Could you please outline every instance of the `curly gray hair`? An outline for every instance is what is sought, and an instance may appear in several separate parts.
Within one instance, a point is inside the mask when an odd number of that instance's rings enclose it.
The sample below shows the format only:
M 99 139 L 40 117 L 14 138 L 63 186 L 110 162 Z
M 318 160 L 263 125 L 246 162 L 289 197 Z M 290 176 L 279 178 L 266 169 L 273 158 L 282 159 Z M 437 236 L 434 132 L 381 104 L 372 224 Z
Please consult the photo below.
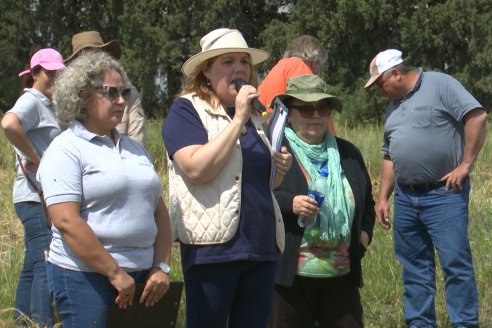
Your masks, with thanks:
M 81 121 L 85 118 L 87 103 L 95 87 L 101 84 L 103 79 L 104 73 L 110 70 L 115 70 L 120 74 L 123 85 L 129 85 L 130 83 L 126 73 L 120 63 L 108 54 L 104 52 L 85 52 L 69 64 L 60 74 L 54 84 L 53 98 L 55 113 L 60 123 L 64 125 L 71 123 L 76 120 Z

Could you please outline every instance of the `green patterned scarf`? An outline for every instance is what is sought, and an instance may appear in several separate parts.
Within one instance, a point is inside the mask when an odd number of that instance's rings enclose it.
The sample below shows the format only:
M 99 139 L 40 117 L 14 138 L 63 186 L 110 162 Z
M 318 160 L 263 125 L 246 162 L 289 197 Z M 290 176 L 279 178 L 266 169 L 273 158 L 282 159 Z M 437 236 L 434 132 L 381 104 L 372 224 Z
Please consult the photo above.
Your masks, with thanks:
M 338 149 L 335 138 L 332 134 L 326 131 L 324 141 L 320 144 L 309 144 L 300 139 L 290 127 L 285 127 L 285 135 L 290 144 L 294 154 L 299 162 L 308 174 L 311 181 L 313 181 L 321 175 L 313 164 L 311 160 L 320 161 L 324 161 L 328 160 L 328 174 L 325 190 L 319 190 L 325 194 L 325 200 L 320 209 L 320 238 L 325 241 L 330 241 L 347 240 L 350 234 L 349 219 L 349 205 L 346 200 L 343 188 L 342 171 Z

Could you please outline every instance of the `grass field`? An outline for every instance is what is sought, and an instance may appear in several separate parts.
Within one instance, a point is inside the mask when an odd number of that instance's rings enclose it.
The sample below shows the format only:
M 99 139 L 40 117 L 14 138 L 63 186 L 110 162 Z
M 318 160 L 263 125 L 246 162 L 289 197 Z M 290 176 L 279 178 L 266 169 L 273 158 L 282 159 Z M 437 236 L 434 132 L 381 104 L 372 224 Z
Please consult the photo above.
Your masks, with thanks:
M 365 285 L 361 291 L 364 308 L 365 325 L 369 328 L 389 328 L 404 327 L 403 316 L 401 276 L 401 267 L 393 256 L 392 233 L 375 227 L 374 239 L 363 261 Z M 472 176 L 472 189 L 470 207 L 470 233 L 480 300 L 480 319 L 482 327 L 492 327 L 492 291 L 488 286 L 492 285 L 492 242 L 491 238 L 492 226 L 492 156 L 492 142 L 489 137 L 475 166 Z M 22 261 L 23 243 L 23 234 L 21 225 L 15 215 L 11 195 L 13 180 L 15 176 L 13 151 L 4 136 L 0 133 L 0 293 L 0 327 L 13 327 L 12 314 L 18 275 Z M 380 157 L 379 148 L 381 143 L 382 129 L 377 126 L 358 127 L 354 129 L 338 124 L 337 133 L 342 137 L 351 141 L 361 149 L 372 179 L 375 195 L 377 195 Z M 149 125 L 149 141 L 147 147 L 162 180 L 167 200 L 167 184 L 166 161 L 160 134 L 160 120 L 150 120 Z M 436 309 L 438 317 L 438 327 L 446 328 L 450 326 L 445 306 L 442 276 L 438 269 L 438 288 L 436 300 Z M 173 271 L 171 280 L 182 280 L 178 250 L 175 249 L 172 262 Z M 182 302 L 177 327 L 184 327 L 184 302 Z

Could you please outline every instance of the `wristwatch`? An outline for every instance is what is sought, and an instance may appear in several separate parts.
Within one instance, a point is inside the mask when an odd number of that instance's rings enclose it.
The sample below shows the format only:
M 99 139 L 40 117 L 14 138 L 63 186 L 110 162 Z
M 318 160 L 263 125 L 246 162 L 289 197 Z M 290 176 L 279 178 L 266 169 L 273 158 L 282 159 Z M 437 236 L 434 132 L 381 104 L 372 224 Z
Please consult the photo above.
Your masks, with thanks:
M 169 274 L 171 270 L 170 266 L 166 263 L 164 262 L 156 262 L 158 263 L 154 263 L 152 267 L 161 269 L 164 273 Z

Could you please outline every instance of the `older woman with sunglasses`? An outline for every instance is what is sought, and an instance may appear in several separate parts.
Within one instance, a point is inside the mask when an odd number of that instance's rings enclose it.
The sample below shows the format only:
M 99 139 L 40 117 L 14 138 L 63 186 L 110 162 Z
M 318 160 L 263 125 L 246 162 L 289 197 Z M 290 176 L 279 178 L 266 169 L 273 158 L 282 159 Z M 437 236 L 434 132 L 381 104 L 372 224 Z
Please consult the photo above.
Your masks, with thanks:
M 358 149 L 348 141 L 333 136 L 325 127 L 334 110 L 341 111 L 342 105 L 337 98 L 327 93 L 327 84 L 317 75 L 304 75 L 288 79 L 286 93 L 277 95 L 275 99 L 282 100 L 289 110 L 288 117 L 289 124 L 285 129 L 284 144 L 296 159 L 275 193 L 283 215 L 286 233 L 286 247 L 277 265 L 275 292 L 269 327 L 282 328 L 311 328 L 316 321 L 319 327 L 363 327 L 361 302 L 358 288 L 362 286 L 361 261 L 371 239 L 375 217 L 371 183 L 364 162 Z M 314 225 L 307 227 L 299 224 L 299 217 L 313 218 Z M 310 191 L 308 197 L 308 188 L 324 195 L 324 201 L 319 203 L 311 196 L 314 192 Z
M 68 129 L 55 139 L 43 157 L 38 173 L 53 224 L 53 238 L 50 248 L 47 268 L 49 281 L 64 327 L 106 327 L 110 306 L 114 301 L 121 309 L 131 305 L 135 291 L 135 282 L 144 282 L 145 286 L 139 302 L 151 307 L 165 294 L 169 287 L 168 267 L 172 243 L 168 212 L 163 202 L 160 180 L 144 147 L 135 141 L 118 133 L 115 127 L 121 121 L 125 104 L 131 92 L 128 79 L 122 67 L 114 58 L 103 52 L 89 52 L 80 56 L 65 69 L 56 82 L 53 97 L 57 116 L 62 123 L 69 124 Z

